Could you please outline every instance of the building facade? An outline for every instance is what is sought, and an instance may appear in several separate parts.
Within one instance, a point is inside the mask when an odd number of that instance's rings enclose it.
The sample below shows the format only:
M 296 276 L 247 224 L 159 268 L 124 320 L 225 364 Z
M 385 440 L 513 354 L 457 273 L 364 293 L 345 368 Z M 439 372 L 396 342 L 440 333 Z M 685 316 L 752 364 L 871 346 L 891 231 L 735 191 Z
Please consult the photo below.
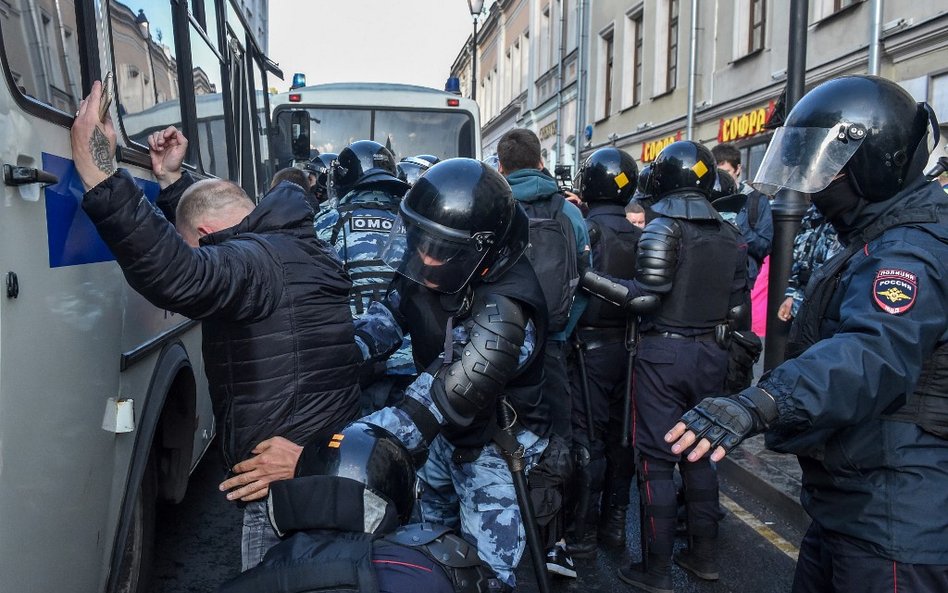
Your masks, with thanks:
M 236 4 L 244 15 L 259 44 L 264 54 L 268 53 L 269 11 L 269 0 L 236 0 Z
M 504 39 L 505 14 L 511 5 L 529 5 L 531 28 L 515 33 L 522 41 L 518 55 L 528 55 L 519 96 L 501 94 L 486 105 L 478 88 L 485 131 L 485 155 L 490 153 L 488 128 L 530 127 L 542 137 L 552 134 L 558 160 L 571 163 L 575 152 L 566 146 L 578 146 L 581 158 L 600 146 L 614 145 L 629 152 L 644 166 L 669 142 L 689 138 L 711 145 L 720 142 L 734 142 L 744 153 L 745 175 L 752 177 L 771 137 L 764 125 L 771 119 L 785 86 L 790 38 L 788 27 L 790 0 L 743 0 L 704 2 L 693 0 L 519 0 L 495 3 L 484 18 L 482 30 L 498 29 L 490 34 Z M 919 100 L 932 104 L 940 122 L 948 123 L 948 7 L 943 0 L 881 0 L 878 74 L 900 83 Z M 867 73 L 874 2 L 863 0 L 809 0 L 806 89 L 837 75 Z M 488 69 L 478 68 L 479 84 L 495 84 L 491 76 L 503 77 L 505 53 L 498 45 L 483 51 L 485 39 L 478 35 L 479 61 L 492 60 Z M 563 52 L 550 54 L 544 38 L 545 15 L 558 15 L 562 3 L 564 20 L 554 28 L 554 45 L 565 31 Z M 470 53 L 467 45 L 455 65 L 459 76 L 466 67 L 469 89 Z M 692 112 L 689 119 L 689 85 L 693 88 Z M 948 127 L 942 125 L 942 137 L 948 136 Z M 693 42 L 694 69 L 690 68 Z
M 482 154 L 488 156 L 496 153 L 497 142 L 505 132 L 516 127 L 525 127 L 535 132 L 540 138 L 545 165 L 552 171 L 559 164 L 574 165 L 577 101 L 577 80 L 580 34 L 578 7 L 580 0 L 496 0 L 478 20 L 477 49 L 477 97 L 482 123 Z M 452 66 L 451 75 L 460 78 L 462 95 L 470 97 L 472 72 L 471 59 L 471 40 L 470 36 Z

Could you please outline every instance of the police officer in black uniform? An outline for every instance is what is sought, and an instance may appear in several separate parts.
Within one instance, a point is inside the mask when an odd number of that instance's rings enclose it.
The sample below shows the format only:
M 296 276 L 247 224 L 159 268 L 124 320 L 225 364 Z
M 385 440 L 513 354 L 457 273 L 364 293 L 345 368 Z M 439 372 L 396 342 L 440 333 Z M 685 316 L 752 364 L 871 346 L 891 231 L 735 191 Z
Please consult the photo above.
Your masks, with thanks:
M 597 548 L 596 525 L 600 521 L 599 540 L 613 547 L 625 546 L 626 517 L 634 466 L 632 448 L 621 446 L 622 415 L 628 357 L 625 347 L 627 314 L 617 306 L 598 299 L 591 299 L 580 320 L 575 334 L 578 353 L 570 375 L 572 402 L 573 444 L 577 475 L 576 486 L 584 490 L 574 497 L 587 508 L 576 508 L 573 539 L 575 543 L 570 546 L 573 555 L 591 555 Z M 637 183 L 638 172 L 635 160 L 623 150 L 610 147 L 597 150 L 586 160 L 579 174 L 578 189 L 589 209 L 586 221 L 589 232 L 594 270 L 616 278 L 631 279 L 635 274 L 636 247 L 642 231 L 625 218 L 624 206 L 629 202 Z
M 309 191 L 313 194 L 315 201 L 314 209 L 317 213 L 320 207 L 328 202 L 331 197 L 329 190 L 329 176 L 333 160 L 339 157 L 337 153 L 322 153 L 310 159 L 312 160 L 305 164 L 303 168 L 308 174 L 310 183 Z
M 873 76 L 846 76 L 826 82 L 803 96 L 776 132 L 755 179 L 755 186 L 767 194 L 784 187 L 805 193 L 833 225 L 846 249 L 824 264 L 809 282 L 803 307 L 791 331 L 788 353 L 795 356 L 764 376 L 758 384 L 730 397 L 709 399 L 687 413 L 666 438 L 679 453 L 698 441 L 688 459 L 697 458 L 713 449 L 711 459 L 720 459 L 745 437 L 767 430 L 768 448 L 797 455 L 803 472 L 802 504 L 814 520 L 801 546 L 793 592 L 897 591 L 932 592 L 948 590 L 948 389 L 948 223 L 945 192 L 921 174 L 928 158 L 929 129 L 937 135 L 938 126 L 928 105 L 918 103 L 896 83 Z
M 422 154 L 423 155 L 411 156 L 402 158 L 396 165 L 397 173 L 397 177 L 409 185 L 414 185 L 418 178 L 433 165 L 439 163 L 440 159 L 434 155 Z
M 365 496 L 357 486 L 341 494 L 342 484 L 312 484 L 300 488 L 315 517 L 286 524 L 294 529 L 323 530 L 316 543 L 302 541 L 303 551 L 285 542 L 279 545 L 281 557 L 301 558 L 301 568 L 291 568 L 293 578 L 314 579 L 318 577 L 299 573 L 321 568 L 327 558 L 351 569 L 317 582 L 322 587 L 345 585 L 357 590 L 376 591 L 370 576 L 364 576 L 370 541 L 406 518 L 413 499 L 412 479 L 403 479 L 406 462 L 422 469 L 422 514 L 426 494 L 442 501 L 455 496 L 454 521 L 466 539 L 477 543 L 476 552 L 497 578 L 481 579 L 482 573 L 454 582 L 457 591 L 510 591 L 515 585 L 513 571 L 524 549 L 524 529 L 511 476 L 502 451 L 519 451 L 527 468 L 537 463 L 550 431 L 549 410 L 544 407 L 541 388 L 547 310 L 540 284 L 524 254 L 528 239 L 528 220 L 500 173 L 473 159 L 450 159 L 432 167 L 404 197 L 388 243 L 380 255 L 400 274 L 386 300 L 388 322 L 393 317 L 412 334 L 415 360 L 424 371 L 408 388 L 401 404 L 376 411 L 338 434 L 306 446 L 297 466 L 307 473 L 350 478 L 383 498 L 382 503 Z M 357 333 L 376 350 L 388 350 L 371 330 L 372 315 L 384 313 L 375 301 L 357 322 Z M 280 571 L 287 563 L 268 561 L 258 572 Z M 426 586 L 420 583 L 398 591 L 428 591 Z M 326 554 L 318 557 L 308 551 L 314 545 Z M 509 422 L 508 406 L 516 412 L 516 422 Z M 507 421 L 506 431 L 500 431 L 499 414 Z M 358 581 L 354 583 L 353 566 L 358 568 Z M 285 575 L 278 583 L 293 583 Z M 454 474 L 438 476 L 440 469 Z M 276 486 L 271 501 L 281 492 Z
M 690 141 L 680 141 L 667 146 L 652 164 L 645 191 L 656 217 L 647 224 L 639 242 L 635 280 L 618 282 L 629 288 L 629 298 L 655 294 L 662 300 L 658 311 L 641 319 L 642 335 L 635 364 L 633 442 L 640 459 L 640 496 L 645 505 L 647 551 L 643 549 L 643 561 L 620 570 L 620 579 L 656 593 L 672 593 L 671 564 L 676 521 L 676 492 L 673 471 L 681 456 L 670 451 L 662 439 L 682 413 L 706 397 L 722 393 L 729 358 L 724 342 L 729 312 L 740 304 L 746 281 L 746 252 L 741 249 L 737 229 L 723 221 L 707 200 L 715 180 L 715 163 L 708 148 Z M 718 487 L 715 469 L 707 462 L 679 464 L 684 487 L 690 548 L 676 560 L 703 579 L 713 580 L 718 577 L 713 555 L 718 521 Z

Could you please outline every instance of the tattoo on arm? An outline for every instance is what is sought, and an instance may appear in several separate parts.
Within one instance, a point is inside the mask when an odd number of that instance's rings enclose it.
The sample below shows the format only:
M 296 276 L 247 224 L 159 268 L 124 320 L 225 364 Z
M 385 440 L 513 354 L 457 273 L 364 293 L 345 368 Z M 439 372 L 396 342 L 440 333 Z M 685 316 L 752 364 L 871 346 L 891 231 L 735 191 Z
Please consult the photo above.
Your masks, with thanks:
M 115 170 L 112 159 L 109 140 L 100 129 L 96 126 L 90 139 L 89 145 L 93 160 L 97 168 L 108 175 L 112 175 Z

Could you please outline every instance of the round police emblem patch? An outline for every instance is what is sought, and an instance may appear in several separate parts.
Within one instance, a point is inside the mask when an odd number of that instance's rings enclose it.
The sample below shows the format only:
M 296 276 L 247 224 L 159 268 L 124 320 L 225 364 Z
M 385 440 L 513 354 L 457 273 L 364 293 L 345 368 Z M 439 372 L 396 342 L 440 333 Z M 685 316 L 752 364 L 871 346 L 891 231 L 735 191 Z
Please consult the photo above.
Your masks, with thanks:
M 873 286 L 873 297 L 876 304 L 881 310 L 891 314 L 901 314 L 910 309 L 915 303 L 918 290 L 917 275 L 901 269 L 882 269 L 877 272 Z

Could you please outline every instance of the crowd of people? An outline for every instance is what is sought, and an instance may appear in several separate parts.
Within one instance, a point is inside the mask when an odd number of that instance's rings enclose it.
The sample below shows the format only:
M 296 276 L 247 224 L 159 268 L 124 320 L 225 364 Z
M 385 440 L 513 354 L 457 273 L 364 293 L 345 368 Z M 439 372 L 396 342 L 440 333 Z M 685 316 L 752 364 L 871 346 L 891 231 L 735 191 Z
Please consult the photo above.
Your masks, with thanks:
M 205 366 L 228 475 L 219 489 L 243 509 L 242 574 L 221 587 L 230 593 L 318 590 L 503 592 L 516 589 L 516 569 L 529 549 L 539 578 L 577 578 L 576 557 L 592 557 L 603 547 L 630 549 L 632 559 L 618 577 L 639 591 L 671 593 L 673 563 L 702 580 L 718 580 L 718 461 L 747 437 L 765 432 L 769 447 L 800 456 L 804 503 L 814 522 L 801 547 L 793 591 L 923 591 L 948 591 L 948 520 L 929 511 L 948 504 L 948 322 L 948 238 L 944 191 L 924 176 L 929 136 L 939 130 L 928 109 L 889 80 L 853 75 L 826 82 L 803 97 L 778 128 L 752 185 L 744 181 L 739 150 L 682 140 L 667 146 L 641 173 L 633 157 L 612 146 L 592 152 L 567 190 L 546 170 L 537 136 L 524 128 L 503 135 L 492 160 L 416 155 L 398 161 L 389 148 L 367 139 L 275 174 L 269 193 L 255 201 L 228 180 L 197 180 L 182 169 L 188 141 L 174 126 L 153 134 L 148 141 L 160 194 L 155 208 L 114 160 L 115 134 L 110 119 L 99 120 L 99 82 L 81 105 L 72 130 L 75 166 L 87 191 L 81 204 L 119 263 L 130 285 L 156 305 L 202 321 Z M 774 238 L 769 196 L 784 188 L 805 193 L 813 202 L 795 243 L 795 261 L 780 319 L 794 322 L 788 360 L 751 385 L 761 340 L 751 330 L 752 293 Z M 625 541 L 629 518 L 641 519 L 641 542 Z M 688 547 L 673 555 L 676 532 L 687 535 Z M 628 513 L 636 487 L 641 513 Z

